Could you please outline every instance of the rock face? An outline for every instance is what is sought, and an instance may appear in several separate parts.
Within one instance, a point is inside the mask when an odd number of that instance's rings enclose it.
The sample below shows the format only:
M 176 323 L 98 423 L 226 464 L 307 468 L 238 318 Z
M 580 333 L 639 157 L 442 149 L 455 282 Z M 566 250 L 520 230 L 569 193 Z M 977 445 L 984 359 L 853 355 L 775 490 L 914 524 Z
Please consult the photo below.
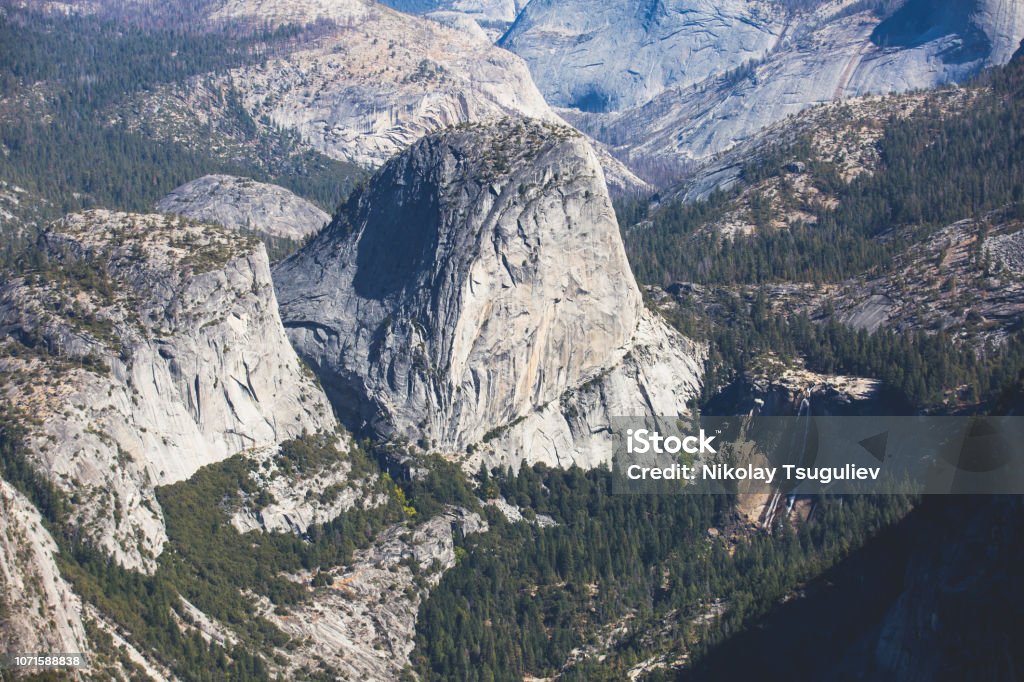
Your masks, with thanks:
M 62 577 L 54 559 L 57 552 L 57 545 L 44 527 L 39 513 L 28 500 L 4 480 L 0 480 L 0 652 L 87 652 L 89 648 L 82 622 L 82 603 Z
M 678 187 L 666 193 L 685 201 L 705 200 L 715 189 L 728 190 L 742 182 L 742 172 L 745 165 L 759 162 L 775 148 L 794 145 L 800 139 L 809 139 L 815 160 L 836 164 L 836 172 L 847 182 L 862 174 L 875 172 L 882 162 L 878 144 L 886 127 L 880 123 L 891 119 L 902 120 L 914 115 L 924 105 L 936 108 L 946 115 L 956 115 L 974 103 L 980 91 L 976 88 L 948 87 L 910 93 L 866 96 L 833 101 L 812 107 L 764 128 L 703 166 Z M 794 161 L 784 169 L 795 180 L 807 173 L 806 163 Z M 772 214 L 785 222 L 787 210 L 781 206 L 772 206 Z M 758 191 L 771 191 L 769 187 L 758 187 Z
M 524 62 L 512 55 L 466 33 L 361 0 L 341 2 L 299 3 L 288 0 L 241 0 L 227 4 L 222 12 L 238 18 L 247 15 L 262 21 L 305 23 L 321 18 L 330 18 L 346 29 L 329 33 L 319 41 L 264 65 L 234 70 L 231 77 L 256 120 L 263 114 L 278 125 L 294 128 L 322 152 L 363 165 L 376 166 L 427 133 L 459 122 L 512 114 L 557 120 L 532 82 Z
M 165 539 L 161 512 L 152 488 L 188 478 L 197 469 L 248 448 L 273 444 L 309 431 L 335 428 L 335 419 L 324 395 L 288 344 L 277 311 L 266 254 L 259 241 L 216 227 L 169 217 L 92 211 L 68 216 L 44 233 L 40 249 L 47 263 L 43 272 L 9 281 L 0 291 L 1 368 L 8 377 L 3 396 L 31 426 L 26 442 L 36 466 L 74 498 L 73 519 L 86 536 L 130 568 L 151 569 Z
M 261 464 L 250 473 L 252 483 L 267 494 L 272 502 L 256 508 L 247 503 L 232 513 L 231 523 L 241 533 L 252 531 L 304 534 L 312 526 L 329 522 L 351 509 L 358 502 L 367 508 L 387 502 L 381 495 L 368 490 L 364 480 L 352 480 L 350 462 L 340 461 L 314 472 L 295 473 L 282 470 L 276 456 L 278 448 L 263 448 L 248 454 L 249 460 Z M 353 445 L 348 436 L 338 438 L 337 446 L 340 452 L 350 452 Z
M 966 219 L 946 226 L 894 258 L 889 271 L 862 275 L 845 282 L 838 293 L 835 311 L 838 320 L 853 327 L 870 331 L 883 327 L 903 333 L 916 330 L 943 331 L 975 348 L 1004 343 L 1013 333 L 1015 323 L 1024 313 L 1024 279 L 1021 275 L 1022 222 L 1008 207 L 977 219 Z M 990 267 L 974 254 L 984 233 L 980 246 L 990 262 Z
M 474 27 L 492 40 L 497 40 L 515 20 L 522 9 L 528 4 L 528 0 L 386 0 L 382 3 L 402 12 L 423 15 L 434 20 L 453 25 L 472 31 Z
M 997 633 L 1002 623 L 1015 622 L 1022 594 L 1011 568 L 1020 562 L 1019 535 L 1016 530 L 1021 508 L 1019 497 L 958 498 L 954 503 L 927 508 L 924 519 L 917 518 L 904 575 L 899 576 L 901 590 L 877 627 L 864 638 L 871 649 L 865 654 L 859 647 L 843 658 L 846 665 L 837 675 L 857 675 L 870 667 L 871 674 L 918 682 L 949 675 L 951 670 L 965 670 L 980 656 L 990 664 L 992 678 L 1011 678 L 1016 674 L 1006 646 Z
M 610 456 L 592 442 L 612 414 L 681 414 L 699 386 L 700 350 L 645 310 L 627 262 L 598 160 L 584 138 L 571 129 L 538 122 L 508 120 L 488 125 L 462 127 L 428 137 L 388 163 L 320 236 L 274 271 L 282 315 L 294 345 L 316 368 L 329 394 L 344 413 L 357 414 L 379 434 L 417 439 L 448 451 L 475 449 L 489 462 L 543 461 L 591 466 Z
M 387 680 L 399 678 L 414 647 L 419 606 L 446 571 L 454 567 L 456 560 L 453 531 L 463 534 L 486 532 L 489 526 L 478 514 L 455 508 L 411 530 L 403 526 L 394 526 L 381 533 L 370 548 L 357 552 L 351 564 L 331 571 L 333 584 L 316 589 L 313 598 L 281 617 L 265 602 L 264 616 L 303 645 L 288 657 L 293 668 L 307 666 L 311 660 L 322 659 L 339 673 L 339 679 Z M 309 575 L 296 576 L 308 584 Z
M 213 15 L 213 20 L 257 21 L 261 24 L 308 23 L 328 18 L 336 28 L 290 52 L 257 65 L 233 70 L 224 85 L 238 90 L 244 106 L 256 121 L 266 120 L 281 128 L 294 130 L 320 153 L 364 166 L 375 167 L 425 135 L 451 125 L 508 116 L 524 116 L 560 122 L 537 89 L 523 60 L 493 45 L 487 36 L 401 13 L 366 0 L 302 3 L 291 0 L 231 0 Z M 646 189 L 646 184 L 605 152 L 602 158 L 617 191 L 632 192 Z
M 532 3 L 501 43 L 526 59 L 543 93 L 553 101 L 576 110 L 562 113 L 576 126 L 634 159 L 670 158 L 700 161 L 732 147 L 765 126 L 810 106 L 840 98 L 913 90 L 966 79 L 989 65 L 1006 63 L 1024 36 L 1024 6 L 1014 0 L 947 0 L 941 3 L 912 0 L 885 20 L 851 2 L 823 3 L 809 11 L 788 12 L 777 3 L 720 3 L 686 2 L 650 4 L 652 20 L 618 16 L 628 10 L 604 8 L 611 3 L 582 0 L 571 3 Z M 688 52 L 684 72 L 676 73 L 679 49 L 695 50 L 703 41 L 728 48 Z M 630 72 L 634 52 L 649 66 Z M 662 34 L 675 24 L 680 33 L 661 40 Z M 543 47 L 552 40 L 562 47 L 553 51 Z M 691 22 L 703 12 L 715 14 Z
M 616 111 L 640 106 L 672 85 L 687 86 L 764 56 L 778 41 L 785 28 L 784 15 L 774 9 L 770 3 L 745 0 L 651 0 L 634 3 L 612 2 L 605 0 L 540 0 L 531 2 L 499 44 L 524 58 L 549 104 L 589 111 Z
M 315 205 L 276 185 L 260 183 L 250 179 L 224 175 L 207 175 L 178 187 L 157 203 L 155 207 L 158 212 L 175 214 L 205 222 L 211 222 L 231 228 L 250 230 L 271 236 L 299 240 L 316 233 L 329 222 L 330 216 Z

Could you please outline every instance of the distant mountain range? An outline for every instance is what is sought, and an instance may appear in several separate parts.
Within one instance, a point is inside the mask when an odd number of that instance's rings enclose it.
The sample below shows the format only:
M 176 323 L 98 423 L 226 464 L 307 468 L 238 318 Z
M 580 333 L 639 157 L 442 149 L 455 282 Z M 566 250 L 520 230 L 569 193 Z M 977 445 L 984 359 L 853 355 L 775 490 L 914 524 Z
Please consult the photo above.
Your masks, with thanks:
M 683 170 L 733 146 L 765 126 L 811 105 L 844 97 L 905 91 L 961 81 L 989 65 L 1006 63 L 1024 37 L 1024 7 L 1013 0 L 958 0 L 947 2 L 876 0 L 722 0 L 654 0 L 633 3 L 602 0 L 534 0 L 528 3 L 401 0 L 389 3 L 398 9 L 451 23 L 454 14 L 487 28 L 500 45 L 524 58 L 545 100 L 578 128 L 613 148 L 618 157 L 660 179 L 667 169 Z

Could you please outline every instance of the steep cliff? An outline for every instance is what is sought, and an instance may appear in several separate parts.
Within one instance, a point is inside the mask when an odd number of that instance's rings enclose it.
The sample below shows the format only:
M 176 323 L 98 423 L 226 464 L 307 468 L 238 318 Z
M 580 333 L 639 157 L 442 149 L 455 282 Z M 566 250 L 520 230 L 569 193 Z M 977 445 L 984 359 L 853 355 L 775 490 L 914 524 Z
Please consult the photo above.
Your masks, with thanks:
M 540 89 L 551 102 L 570 109 L 561 112 L 573 124 L 634 160 L 664 157 L 700 162 L 746 139 L 765 126 L 815 104 L 855 96 L 907 91 L 965 80 L 988 66 L 1007 62 L 1024 36 L 1024 6 L 1014 0 L 947 0 L 943 2 L 908 1 L 890 16 L 880 16 L 855 2 L 819 3 L 807 10 L 791 11 L 780 3 L 740 2 L 716 3 L 690 0 L 648 3 L 642 8 L 611 7 L 606 2 L 532 3 L 501 42 L 526 60 Z
M 337 25 L 323 35 L 265 63 L 233 70 L 224 84 L 239 91 L 242 103 L 255 121 L 267 121 L 286 129 L 293 129 L 320 153 L 366 166 L 377 166 L 425 135 L 451 125 L 513 115 L 559 121 L 534 84 L 526 64 L 515 55 L 493 46 L 487 37 L 401 13 L 366 0 L 302 3 L 291 0 L 231 0 L 215 13 L 212 19 L 302 24 L 328 19 Z M 606 152 L 601 159 L 616 190 L 630 192 L 645 189 L 646 185 Z
M 321 390 L 290 349 L 278 316 L 266 255 L 259 242 L 226 230 L 170 217 L 93 211 L 71 215 L 51 227 L 41 238 L 36 272 L 11 280 L 0 291 L 0 331 L 2 338 L 3 395 L 16 418 L 29 426 L 27 441 L 33 464 L 71 497 L 75 523 L 87 538 L 131 568 L 150 570 L 165 541 L 161 510 L 152 489 L 187 478 L 198 468 L 248 448 L 269 444 L 336 424 Z
M 56 544 L 43 525 L 41 516 L 28 500 L 4 480 L 0 479 L 0 652 L 55 652 L 78 653 L 88 651 L 82 619 L 82 603 L 61 576 L 54 558 L 57 552 Z
M 557 0 L 538 0 L 528 5 L 499 44 L 524 58 L 547 101 L 553 105 L 588 111 L 617 111 L 640 106 L 672 85 L 688 86 L 762 56 L 776 44 L 786 29 L 786 16 L 769 2 L 742 0 L 672 0 L 623 3 L 600 0 L 578 0 L 568 3 Z
M 175 189 L 156 204 L 155 210 L 237 229 L 245 229 L 271 236 L 299 240 L 317 232 L 330 221 L 330 216 L 315 205 L 280 186 L 257 182 L 250 179 L 224 175 L 207 175 L 189 182 Z
M 474 450 L 488 462 L 517 464 L 521 460 L 593 466 L 611 456 L 594 441 L 605 436 L 610 414 L 684 414 L 699 385 L 701 348 L 674 333 L 644 308 L 624 252 L 598 160 L 583 137 L 571 129 L 542 122 L 507 120 L 490 124 L 463 126 L 430 136 L 389 162 L 321 235 L 274 271 L 282 315 L 296 349 L 316 368 L 330 396 L 344 413 L 356 415 L 380 434 L 406 437 L 447 451 Z

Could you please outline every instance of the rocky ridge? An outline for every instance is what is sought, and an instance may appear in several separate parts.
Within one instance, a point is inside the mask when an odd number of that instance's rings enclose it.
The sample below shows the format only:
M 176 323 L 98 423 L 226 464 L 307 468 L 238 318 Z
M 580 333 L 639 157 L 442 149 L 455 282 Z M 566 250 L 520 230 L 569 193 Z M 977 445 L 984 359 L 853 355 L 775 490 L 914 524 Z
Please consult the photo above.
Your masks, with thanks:
M 62 577 L 56 563 L 57 546 L 45 527 L 38 511 L 25 497 L 6 481 L 0 479 L 0 652 L 84 652 L 89 650 L 82 620 L 82 602 Z
M 743 166 L 764 159 L 775 148 L 784 148 L 807 142 L 808 159 L 832 164 L 845 183 L 864 173 L 873 173 L 881 163 L 878 144 L 890 122 L 907 119 L 925 108 L 935 116 L 950 117 L 961 113 L 977 100 L 980 92 L 978 88 L 964 88 L 953 85 L 929 90 L 887 95 L 868 95 L 829 102 L 811 107 L 764 128 L 752 137 L 715 158 L 675 190 L 674 195 L 686 201 L 705 199 L 715 189 L 727 190 L 740 180 Z M 798 164 L 786 170 L 797 173 L 803 172 Z
M 235 229 L 242 229 L 270 236 L 298 240 L 314 234 L 329 222 L 330 216 L 312 203 L 279 186 L 238 177 L 223 175 L 207 175 L 189 182 L 175 189 L 157 203 L 155 209 L 160 212 L 174 214 Z
M 359 503 L 367 508 L 384 503 L 380 495 L 371 492 L 366 480 L 353 480 L 351 463 L 342 460 L 313 472 L 306 472 L 300 475 L 282 468 L 277 447 L 248 452 L 248 459 L 260 466 L 253 468 L 250 476 L 261 497 L 270 501 L 263 504 L 255 504 L 253 499 L 232 513 L 231 523 L 241 533 L 253 531 L 305 534 L 311 526 L 330 522 Z M 348 437 L 340 437 L 337 441 L 338 451 L 343 454 L 349 453 L 354 445 Z
M 478 514 L 458 509 L 452 509 L 411 530 L 399 525 L 382 532 L 370 548 L 357 552 L 352 563 L 330 572 L 331 584 L 311 589 L 311 599 L 286 613 L 277 613 L 266 600 L 262 604 L 262 615 L 303 645 L 289 655 L 291 669 L 301 669 L 312 660 L 322 660 L 344 679 L 380 680 L 397 678 L 407 666 L 414 646 L 419 606 L 446 571 L 455 566 L 456 560 L 453 531 L 465 534 L 487 532 L 488 525 Z M 294 575 L 299 582 L 309 583 L 310 575 Z
M 388 163 L 320 236 L 274 271 L 282 315 L 296 349 L 314 366 L 335 405 L 381 435 L 407 438 L 451 453 L 468 450 L 490 464 L 517 465 L 521 461 L 592 467 L 610 458 L 608 419 L 612 414 L 684 415 L 700 384 L 702 348 L 672 332 L 657 316 L 645 310 L 628 265 L 596 155 L 581 135 L 569 128 L 534 121 L 508 120 L 499 123 L 464 126 L 427 137 Z
M 529 3 L 499 44 L 524 58 L 547 101 L 554 106 L 593 112 L 625 111 L 643 104 L 672 86 L 686 87 L 761 57 L 776 46 L 786 29 L 786 17 L 767 1 L 729 0 L 676 0 L 642 3 L 616 3 L 603 0 L 580 0 L 568 3 L 555 0 L 541 0 Z
M 990 95 L 986 86 L 963 87 L 951 86 L 935 90 L 893 95 L 873 95 L 823 104 L 806 110 L 773 125 L 719 157 L 669 194 L 676 200 L 703 201 L 715 190 L 732 191 L 723 211 L 709 218 L 700 230 L 729 238 L 787 229 L 798 223 L 813 224 L 820 209 L 836 207 L 841 199 L 828 177 L 847 184 L 862 175 L 871 175 L 882 167 L 880 143 L 891 123 L 918 116 L 935 120 L 956 118 Z M 893 258 L 884 268 L 832 284 L 772 284 L 759 287 L 724 287 L 749 300 L 759 288 L 784 315 L 803 312 L 820 321 L 835 316 L 836 320 L 873 333 L 882 327 L 901 332 L 913 330 L 942 331 L 979 348 L 989 341 L 1000 343 L 1012 334 L 1013 320 L 1021 311 L 1020 210 L 1011 205 L 976 218 L 944 226 Z M 668 288 L 708 309 L 719 303 L 699 286 L 679 283 Z
M 243 95 L 245 104 L 257 120 L 263 115 L 281 125 L 294 128 L 328 154 L 367 165 L 378 165 L 428 131 L 485 115 L 516 113 L 542 118 L 553 118 L 521 60 L 461 31 L 395 11 L 368 0 L 298 3 L 288 0 L 231 0 L 211 15 L 211 19 L 256 20 L 273 25 L 308 24 L 321 19 L 336 23 L 336 30 L 264 65 L 234 70 L 230 78 Z
M 294 131 L 304 144 L 327 156 L 373 168 L 427 134 L 457 123 L 509 116 L 526 116 L 555 122 L 560 120 L 543 99 L 521 58 L 494 46 L 487 36 L 449 26 L 450 21 L 434 21 L 405 14 L 366 0 L 338 2 L 296 3 L 290 0 L 230 0 L 210 16 L 209 21 L 258 22 L 262 25 L 305 24 L 326 20 L 334 23 L 323 34 L 261 64 L 234 69 L 227 75 L 196 79 L 194 86 L 213 92 L 235 91 L 254 124 L 270 135 L 275 128 Z M 609 182 L 615 190 L 630 193 L 647 190 L 648 185 L 605 151 L 600 152 Z M 212 112 L 202 110 L 224 106 L 216 96 L 198 109 L 188 104 L 190 97 L 179 93 L 174 98 L 184 100 L 190 117 L 207 118 Z M 160 103 L 146 102 L 138 106 L 149 117 L 162 117 Z
M 4 398 L 29 426 L 26 442 L 33 463 L 72 499 L 74 522 L 88 539 L 130 569 L 151 570 L 166 538 L 154 487 L 185 479 L 200 467 L 244 450 L 335 426 L 333 414 L 316 382 L 289 347 L 278 317 L 266 254 L 260 243 L 219 228 L 169 217 L 91 211 L 70 215 L 49 229 L 41 240 L 39 273 L 15 278 L 0 289 L 0 331 L 3 337 Z
M 903 332 L 914 330 L 945 331 L 974 347 L 983 348 L 986 342 L 1000 343 L 1010 336 L 1024 311 L 1024 239 L 1024 222 L 1010 210 L 994 212 L 980 219 L 966 219 L 940 229 L 927 240 L 897 257 L 887 273 L 864 275 L 844 284 L 836 297 L 835 314 L 839 320 L 856 328 L 871 331 L 884 327 Z
M 752 136 L 761 128 L 817 103 L 857 96 L 907 91 L 965 80 L 987 66 L 1007 62 L 1024 36 L 1024 8 L 1011 0 L 977 0 L 939 5 L 913 0 L 887 19 L 859 9 L 856 1 L 824 2 L 808 11 L 788 12 L 773 3 L 757 4 L 761 24 L 771 37 L 756 44 L 760 53 L 740 62 L 707 49 L 688 73 L 707 73 L 705 78 L 664 82 L 664 67 L 632 74 L 625 67 L 635 48 L 664 28 L 660 23 L 631 22 L 638 28 L 620 38 L 619 22 L 587 24 L 592 13 L 567 9 L 563 3 L 542 3 L 527 9 L 502 43 L 525 57 L 543 92 L 552 98 L 552 88 L 563 88 L 562 77 L 571 87 L 599 89 L 611 74 L 623 72 L 622 87 L 598 99 L 628 103 L 621 107 L 596 107 L 559 95 L 552 100 L 568 108 L 559 112 L 578 128 L 609 144 L 617 155 L 635 162 L 660 158 L 701 163 Z M 751 27 L 733 14 L 711 41 L 723 45 L 742 40 Z M 558 33 L 559 40 L 580 46 L 571 50 L 544 51 L 542 37 Z M 657 65 L 673 64 L 675 52 L 659 49 L 660 41 L 649 48 Z M 582 66 L 579 85 L 562 73 L 565 61 Z M 701 12 L 702 2 L 677 3 L 692 12 Z M 563 24 L 562 15 L 576 17 L 582 24 Z M 623 98 L 631 89 L 645 94 L 631 100 Z M 673 20 L 685 23 L 688 14 L 684 12 Z M 657 15 L 667 22 L 676 15 Z

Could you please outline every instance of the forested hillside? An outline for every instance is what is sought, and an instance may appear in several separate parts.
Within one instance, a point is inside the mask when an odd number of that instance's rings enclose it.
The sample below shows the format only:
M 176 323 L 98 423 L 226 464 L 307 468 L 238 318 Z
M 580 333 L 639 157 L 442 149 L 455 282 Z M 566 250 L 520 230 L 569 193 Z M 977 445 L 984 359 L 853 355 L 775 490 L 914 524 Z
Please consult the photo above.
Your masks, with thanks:
M 414 664 L 424 679 L 509 680 L 532 676 L 570 680 L 675 679 L 677 667 L 714 680 L 715 671 L 744 669 L 735 647 L 715 648 L 771 611 L 797 586 L 823 573 L 829 578 L 813 588 L 818 597 L 798 608 L 828 620 L 828 637 L 859 636 L 889 609 L 901 586 L 884 571 L 903 571 L 910 557 L 906 538 L 932 519 L 937 507 L 875 540 L 861 557 L 857 549 L 907 513 L 909 500 L 850 498 L 831 504 L 822 499 L 812 521 L 782 528 L 773 536 L 752 532 L 740 523 L 731 499 L 613 495 L 608 473 L 536 469 L 510 474 L 480 471 L 480 491 L 520 506 L 528 519 L 547 514 L 559 525 L 542 529 L 507 522 L 495 511 L 489 515 L 492 533 L 464 540 L 462 559 L 422 608 Z M 1023 218 L 1024 63 L 1018 61 L 971 84 L 981 94 L 962 112 L 951 113 L 927 102 L 911 115 L 890 118 L 877 144 L 879 163 L 876 171 L 844 178 L 840 160 L 817 158 L 805 139 L 774 147 L 747 162 L 740 186 L 697 203 L 665 202 L 649 212 L 645 201 L 617 206 L 633 268 L 641 279 L 659 285 L 684 282 L 660 309 L 684 333 L 711 340 L 704 401 L 719 408 L 729 400 L 714 400 L 721 387 L 778 360 L 824 373 L 881 378 L 908 410 L 1004 410 L 1024 365 L 1024 339 L 1015 328 L 1000 342 L 970 343 L 959 328 L 865 331 L 839 321 L 827 300 L 832 288 L 864 272 L 885 272 L 899 254 L 916 249 L 944 227 L 968 217 L 1015 225 Z M 778 217 L 769 199 L 751 201 L 749 187 L 787 175 L 795 162 L 823 201 L 799 204 L 812 215 L 782 228 L 769 224 Z M 758 229 L 726 236 L 712 227 L 742 204 Z M 860 575 L 877 590 L 853 603 L 825 586 Z M 829 652 L 793 669 L 835 661 L 848 643 L 828 641 Z M 842 624 L 815 611 L 826 604 L 846 611 Z M 981 270 L 997 268 L 979 255 L 969 262 Z M 802 304 L 800 297 L 811 290 L 824 304 Z M 754 631 L 741 641 L 777 640 Z M 960 649 L 947 659 L 960 666 L 967 655 Z M 808 627 L 785 620 L 786 629 Z M 981 239 L 971 253 L 983 254 Z
M 155 139 L 118 112 L 136 95 L 170 84 L 185 86 L 194 78 L 262 60 L 316 37 L 321 28 L 204 32 L 187 28 L 142 28 L 93 16 L 42 14 L 7 7 L 0 18 L 0 178 L 46 201 L 45 210 L 51 219 L 69 211 L 96 206 L 146 212 L 171 189 L 203 175 L 219 172 L 250 177 L 282 185 L 332 211 L 364 171 L 307 149 L 293 133 L 253 122 L 231 88 L 218 92 L 216 105 L 226 122 L 216 129 L 211 120 L 208 141 Z M 215 138 L 229 136 L 240 141 L 225 153 L 215 152 L 225 146 Z
M 895 254 L 924 239 L 932 230 L 967 217 L 981 217 L 986 211 L 1009 206 L 1019 219 L 1024 213 L 1024 59 L 1017 59 L 1006 67 L 988 71 L 969 85 L 983 93 L 964 113 L 948 116 L 940 109 L 926 104 L 911 116 L 888 121 L 878 147 L 882 163 L 878 171 L 844 182 L 833 159 L 809 158 L 809 141 L 801 140 L 773 148 L 747 163 L 741 178 L 748 184 L 785 175 L 787 164 L 804 163 L 815 189 L 834 200 L 803 207 L 812 215 L 783 229 L 768 229 L 768 216 L 755 204 L 753 219 L 760 229 L 746 239 L 731 239 L 702 228 L 728 211 L 739 189 L 716 193 L 706 201 L 694 203 L 673 202 L 659 208 L 642 228 L 625 230 L 625 238 L 633 267 L 640 281 L 663 285 L 676 281 L 721 284 L 791 281 L 834 282 L 875 267 L 885 268 Z M 624 208 L 625 226 L 632 225 L 637 209 Z
M 559 673 L 565 680 L 621 680 L 642 662 L 670 652 L 661 665 L 697 660 L 715 644 L 741 630 L 749 620 L 765 613 L 795 586 L 845 558 L 870 537 L 907 513 L 909 499 L 858 497 L 847 502 L 823 500 L 815 522 L 782 529 L 779 535 L 748 532 L 734 511 L 734 499 L 722 496 L 614 495 L 609 471 L 553 470 L 539 467 L 521 470 L 518 476 L 480 474 L 478 481 L 485 495 L 499 496 L 523 508 L 528 520 L 542 513 L 556 520 L 557 526 L 538 530 L 530 522 L 510 524 L 491 507 L 492 532 L 464 540 L 459 566 L 448 574 L 421 611 L 414 665 L 426 680 L 521 680 L 525 676 L 547 677 Z M 609 660 L 601 661 L 587 652 L 607 653 Z M 663 679 L 661 671 L 644 679 Z
M 910 116 L 889 118 L 877 143 L 878 168 L 850 179 L 842 176 L 842 155 L 822 159 L 806 136 L 768 147 L 747 161 L 738 186 L 693 203 L 672 200 L 647 214 L 643 202 L 618 206 L 631 263 L 640 280 L 663 286 L 677 281 L 701 284 L 708 293 L 702 301 L 681 299 L 668 314 L 683 330 L 712 337 L 712 357 L 708 365 L 708 397 L 725 383 L 747 372 L 766 352 L 790 362 L 802 362 L 815 371 L 877 377 L 901 391 L 909 405 L 938 406 L 951 401 L 974 404 L 995 398 L 1024 368 L 1019 325 L 1008 327 L 1006 342 L 958 342 L 962 324 L 898 333 L 884 328 L 871 332 L 838 321 L 828 293 L 866 273 L 875 276 L 890 272 L 900 255 L 915 252 L 943 227 L 970 217 L 982 225 L 1006 224 L 1019 231 L 1024 211 L 1024 61 L 1018 58 L 1004 68 L 988 71 L 968 86 L 978 94 L 963 111 L 945 112 L 938 95 L 932 95 Z M 994 278 L 997 264 L 983 256 L 984 232 L 971 247 L 977 272 Z M 713 227 L 739 211 L 755 230 L 727 235 Z M 956 280 L 939 268 L 932 276 L 942 279 L 946 298 L 957 295 Z M 780 299 L 769 301 L 765 289 L 798 284 Z M 770 199 L 756 188 L 773 181 L 783 188 Z M 779 212 L 801 216 L 783 227 L 773 223 Z M 802 301 L 807 290 L 821 291 L 822 302 Z M 998 276 L 1016 281 L 1020 275 L 1004 270 Z
M 616 492 L 606 454 L 618 408 L 672 415 L 746 414 L 771 402 L 785 415 L 802 402 L 890 414 L 1008 414 L 1024 406 L 1024 54 L 962 86 L 839 102 L 782 123 L 756 144 L 685 166 L 696 173 L 739 168 L 735 183 L 692 202 L 680 188 L 616 205 L 612 221 L 610 156 L 572 128 L 512 116 L 553 116 L 519 59 L 464 33 L 357 1 L 361 19 L 280 27 L 281 18 L 348 10 L 346 3 L 237 2 L 235 19 L 210 19 L 208 0 L 162 4 L 98 0 L 87 13 L 41 12 L 0 0 L 0 544 L 0 655 L 63 630 L 91 659 L 87 679 L 274 680 L 583 681 L 813 677 L 871 679 L 904 665 L 935 679 L 1010 679 L 1021 667 L 1020 504 L 1013 500 L 969 500 L 947 505 L 905 496 L 638 495 Z M 269 265 L 299 243 L 266 237 L 270 260 L 246 228 L 212 229 L 214 218 L 79 213 L 73 238 L 48 221 L 90 207 L 151 213 L 169 190 L 212 173 L 280 184 L 335 215 L 331 224 L 290 259 Z M 320 152 L 372 151 L 373 163 L 411 143 L 357 191 L 369 171 Z M 722 91 L 757 85 L 768 59 L 745 62 L 721 78 Z M 780 0 L 756 5 L 810 18 L 823 0 Z M 900 0 L 861 0 L 839 12 L 892 14 Z M 827 394 L 837 374 L 880 394 Z M 391 2 L 419 12 L 451 2 Z M 942 650 L 947 668 L 931 670 L 929 649 Z M 899 17 L 909 36 L 916 15 Z

